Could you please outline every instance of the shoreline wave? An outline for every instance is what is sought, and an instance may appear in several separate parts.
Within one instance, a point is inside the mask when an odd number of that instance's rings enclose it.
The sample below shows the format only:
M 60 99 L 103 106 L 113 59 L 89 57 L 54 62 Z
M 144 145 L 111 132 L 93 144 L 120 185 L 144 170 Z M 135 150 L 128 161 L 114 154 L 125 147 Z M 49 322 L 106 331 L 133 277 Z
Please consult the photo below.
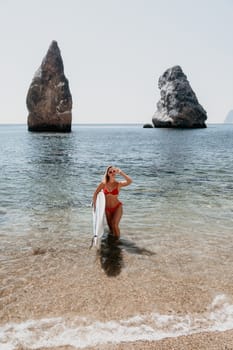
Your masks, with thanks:
M 15 350 L 23 346 L 29 349 L 35 349 L 44 347 L 51 348 L 62 346 L 72 346 L 76 348 L 84 348 L 109 344 L 116 344 L 140 341 L 156 341 L 168 338 L 173 338 L 207 332 L 223 332 L 233 329 L 233 305 L 229 303 L 226 295 L 217 295 L 207 309 L 205 313 L 199 314 L 178 315 L 153 313 L 145 315 L 139 315 L 121 320 L 111 320 L 106 322 L 102 322 L 82 317 L 60 317 L 35 320 L 30 320 L 20 323 L 8 323 L 0 326 L 0 342 L 1 350 Z

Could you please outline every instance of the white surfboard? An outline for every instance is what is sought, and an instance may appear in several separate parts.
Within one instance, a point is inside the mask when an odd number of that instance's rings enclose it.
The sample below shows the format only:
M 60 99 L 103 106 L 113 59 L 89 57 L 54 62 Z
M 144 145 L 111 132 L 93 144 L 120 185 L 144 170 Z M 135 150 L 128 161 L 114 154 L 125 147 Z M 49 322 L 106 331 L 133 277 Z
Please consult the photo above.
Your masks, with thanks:
M 101 238 L 104 232 L 104 228 L 105 208 L 105 196 L 103 192 L 104 191 L 102 191 L 98 193 L 96 201 L 96 209 L 93 208 L 93 244 L 96 246 L 98 246 L 101 240 Z

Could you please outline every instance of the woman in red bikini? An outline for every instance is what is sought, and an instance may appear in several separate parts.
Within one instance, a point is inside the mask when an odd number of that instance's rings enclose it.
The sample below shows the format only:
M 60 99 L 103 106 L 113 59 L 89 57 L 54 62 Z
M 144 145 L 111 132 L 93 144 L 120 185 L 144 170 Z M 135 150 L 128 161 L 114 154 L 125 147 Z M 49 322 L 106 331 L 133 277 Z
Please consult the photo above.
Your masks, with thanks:
M 110 230 L 115 237 L 120 237 L 120 233 L 119 224 L 123 212 L 122 207 L 122 203 L 118 199 L 118 195 L 121 188 L 129 185 L 133 180 L 121 170 L 112 166 L 108 166 L 105 173 L 103 181 L 99 184 L 93 196 L 93 204 L 95 209 L 95 206 L 97 195 L 102 189 L 104 193 L 106 201 L 106 205 L 105 210 L 107 222 Z M 116 182 L 115 175 L 120 174 L 125 180 L 123 181 Z

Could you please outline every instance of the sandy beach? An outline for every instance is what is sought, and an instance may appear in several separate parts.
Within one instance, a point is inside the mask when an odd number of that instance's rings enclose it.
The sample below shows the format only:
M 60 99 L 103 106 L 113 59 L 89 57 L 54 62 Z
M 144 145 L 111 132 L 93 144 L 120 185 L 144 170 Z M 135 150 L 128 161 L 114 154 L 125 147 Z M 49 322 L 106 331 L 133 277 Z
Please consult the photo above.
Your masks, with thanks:
M 92 347 L 86 348 L 86 350 L 91 350 L 95 349 L 102 350 L 152 350 L 150 349 L 159 350 L 233 350 L 233 331 L 226 331 L 226 332 L 204 333 L 181 337 L 175 338 L 164 339 L 160 341 L 150 342 L 143 342 L 123 343 L 115 345 L 108 344 L 104 346 Z M 59 347 L 51 349 L 53 350 L 73 350 L 76 348 L 68 346 L 63 347 Z M 46 350 L 46 348 L 41 348 L 37 350 Z
M 40 324 L 41 320 L 49 320 L 51 329 L 65 320 L 66 327 L 79 328 L 101 323 L 101 328 L 96 328 L 96 332 L 101 332 L 103 327 L 109 330 L 106 340 L 93 346 L 87 342 L 85 348 L 90 349 L 184 349 L 233 349 L 233 331 L 219 332 L 206 332 L 206 329 L 217 327 L 218 318 L 220 314 L 233 306 L 229 296 L 233 294 L 233 288 L 229 274 L 219 267 L 219 274 L 222 273 L 221 287 L 215 273 L 212 277 L 210 271 L 189 274 L 185 269 L 189 263 L 189 256 L 160 255 L 154 251 L 139 247 L 126 241 L 119 245 L 111 246 L 109 255 L 109 246 L 102 247 L 102 253 L 97 253 L 95 249 L 89 249 L 87 240 L 79 241 L 77 247 L 74 239 L 65 239 L 54 242 L 48 241 L 39 247 L 35 239 L 28 240 L 20 239 L 18 248 L 14 249 L 9 243 L 9 251 L 5 250 L 5 258 L 8 262 L 1 266 L 1 302 L 0 313 L 1 325 L 18 324 L 33 320 L 34 324 L 29 327 L 42 335 L 46 324 Z M 140 341 L 140 333 L 146 327 L 155 327 L 155 321 L 158 325 L 164 315 L 171 318 L 163 331 L 167 332 L 161 340 L 151 341 Z M 48 349 L 74 349 L 80 346 L 66 345 L 64 340 L 63 345 L 54 346 L 50 345 Z M 177 334 L 169 338 L 169 334 L 175 331 L 177 322 L 184 324 Z M 134 327 L 136 327 L 136 341 L 131 341 L 127 333 L 132 332 L 131 339 L 135 339 Z M 33 345 L 33 349 L 43 349 L 47 348 Z M 122 333 L 117 333 L 116 327 L 122 328 Z M 18 349 L 28 349 L 19 343 Z M 183 332 L 187 332 L 188 336 L 179 336 Z M 12 336 L 11 332 L 9 327 L 8 337 Z M 229 313 L 224 317 L 229 321 Z M 199 334 L 198 327 L 204 331 Z M 176 275 L 173 267 L 176 263 Z M 216 320 L 211 319 L 214 313 Z M 187 325 L 187 314 L 190 319 Z M 181 270 L 177 266 L 185 266 Z M 115 334 L 111 341 L 111 333 Z M 107 262 L 107 256 L 112 257 Z
M 55 317 L 65 313 L 78 313 L 80 317 L 90 315 L 102 321 L 109 319 L 121 319 L 153 311 L 163 314 L 175 313 L 178 315 L 190 313 L 204 314 L 217 294 L 233 295 L 233 287 L 228 270 L 224 271 L 224 264 L 218 267 L 219 279 L 211 275 L 211 266 L 205 271 L 194 271 L 190 274 L 188 268 L 190 256 L 173 256 L 169 252 L 165 255 L 159 255 L 152 251 L 141 248 L 137 254 L 132 254 L 122 247 L 108 262 L 105 267 L 101 266 L 101 257 L 94 248 L 89 250 L 89 240 L 84 240 L 82 245 L 75 247 L 75 240 L 58 241 L 40 247 L 33 245 L 36 243 L 21 239 L 22 246 L 9 252 L 7 264 L 3 264 L 1 270 L 2 283 L 1 294 L 1 322 L 18 321 L 46 317 Z M 11 279 L 14 283 L 10 283 Z

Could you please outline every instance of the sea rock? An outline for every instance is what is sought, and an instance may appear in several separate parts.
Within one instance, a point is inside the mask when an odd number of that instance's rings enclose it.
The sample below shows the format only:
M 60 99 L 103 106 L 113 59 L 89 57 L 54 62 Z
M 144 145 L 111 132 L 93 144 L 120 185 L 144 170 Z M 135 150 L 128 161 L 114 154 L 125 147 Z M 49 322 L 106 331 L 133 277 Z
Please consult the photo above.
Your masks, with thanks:
M 157 105 L 157 110 L 153 116 L 152 120 L 154 127 L 163 127 L 186 128 L 202 128 L 206 127 L 205 122 L 207 118 L 206 112 L 199 103 L 197 98 L 180 66 L 174 66 L 174 67 L 167 69 L 159 79 L 158 85 L 161 97 Z
M 71 132 L 72 114 L 72 98 L 69 87 L 68 81 L 64 74 L 64 68 L 60 50 L 56 41 L 52 41 L 47 53 L 43 60 L 41 65 L 35 74 L 27 94 L 26 102 L 29 113 L 28 118 L 28 130 L 40 132 L 42 131 L 51 132 Z
M 153 128 L 152 124 L 148 123 L 147 123 L 143 125 L 143 128 Z
M 224 123 L 233 123 L 233 110 L 229 111 L 229 112 L 226 117 Z

